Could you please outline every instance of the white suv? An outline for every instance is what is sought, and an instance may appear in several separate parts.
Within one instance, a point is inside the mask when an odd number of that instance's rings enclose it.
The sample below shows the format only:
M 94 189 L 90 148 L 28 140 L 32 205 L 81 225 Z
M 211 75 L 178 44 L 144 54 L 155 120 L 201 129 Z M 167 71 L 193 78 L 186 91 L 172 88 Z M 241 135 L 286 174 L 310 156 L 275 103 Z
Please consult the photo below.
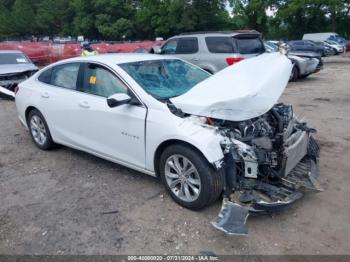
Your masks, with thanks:
M 156 53 L 167 55 L 172 55 L 188 61 L 198 66 L 211 73 L 215 73 L 223 69 L 228 66 L 238 62 L 242 60 L 256 56 L 265 52 L 264 42 L 261 39 L 261 34 L 255 31 L 241 32 L 230 32 L 210 32 L 188 33 L 175 36 L 167 40 Z

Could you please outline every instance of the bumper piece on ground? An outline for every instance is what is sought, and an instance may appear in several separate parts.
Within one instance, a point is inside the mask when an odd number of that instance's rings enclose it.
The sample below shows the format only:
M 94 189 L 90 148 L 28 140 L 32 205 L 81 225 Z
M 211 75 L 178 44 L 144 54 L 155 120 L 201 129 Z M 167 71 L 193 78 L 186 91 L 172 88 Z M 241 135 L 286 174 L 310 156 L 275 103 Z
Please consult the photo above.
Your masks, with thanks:
M 248 231 L 246 227 L 246 222 L 249 215 L 249 211 L 248 209 L 230 201 L 224 198 L 223 202 L 222 207 L 218 216 L 215 220 L 210 223 L 217 229 L 229 235 L 247 235 Z

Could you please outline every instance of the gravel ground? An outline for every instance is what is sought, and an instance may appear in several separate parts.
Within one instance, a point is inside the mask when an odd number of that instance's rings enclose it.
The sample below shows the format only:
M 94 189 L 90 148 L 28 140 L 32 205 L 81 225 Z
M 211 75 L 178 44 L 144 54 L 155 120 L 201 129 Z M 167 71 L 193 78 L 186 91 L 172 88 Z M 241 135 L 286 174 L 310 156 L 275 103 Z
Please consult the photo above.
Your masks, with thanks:
M 20 125 L 16 117 L 15 106 L 11 101 L 0 100 L 0 254 L 195 254 L 211 252 L 219 255 L 228 254 L 350 254 L 350 228 L 349 224 L 350 204 L 349 200 L 350 192 L 350 58 L 346 57 L 326 58 L 325 69 L 319 73 L 306 79 L 289 85 L 281 100 L 295 105 L 295 111 L 303 114 L 311 125 L 319 130 L 317 137 L 321 145 L 321 174 L 320 181 L 325 190 L 321 193 L 307 195 L 287 211 L 271 216 L 250 217 L 248 221 L 249 235 L 245 237 L 226 236 L 212 228 L 209 223 L 218 214 L 221 203 L 219 202 L 200 212 L 189 211 L 175 204 L 165 192 L 160 182 L 156 179 L 78 151 L 64 147 L 48 152 L 38 150 L 31 141 L 29 135 Z

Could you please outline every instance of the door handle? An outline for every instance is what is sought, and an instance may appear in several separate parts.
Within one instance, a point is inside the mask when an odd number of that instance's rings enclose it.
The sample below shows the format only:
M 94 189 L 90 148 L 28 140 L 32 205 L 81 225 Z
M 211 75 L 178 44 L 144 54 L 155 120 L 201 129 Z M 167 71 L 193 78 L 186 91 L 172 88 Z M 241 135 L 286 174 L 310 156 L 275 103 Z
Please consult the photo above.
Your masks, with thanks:
M 49 98 L 49 93 L 47 92 L 43 92 L 41 95 L 42 98 Z
M 199 58 L 193 58 L 192 61 L 199 61 Z
M 79 103 L 79 106 L 83 108 L 90 108 L 90 106 L 88 102 L 87 101 L 83 101 Z

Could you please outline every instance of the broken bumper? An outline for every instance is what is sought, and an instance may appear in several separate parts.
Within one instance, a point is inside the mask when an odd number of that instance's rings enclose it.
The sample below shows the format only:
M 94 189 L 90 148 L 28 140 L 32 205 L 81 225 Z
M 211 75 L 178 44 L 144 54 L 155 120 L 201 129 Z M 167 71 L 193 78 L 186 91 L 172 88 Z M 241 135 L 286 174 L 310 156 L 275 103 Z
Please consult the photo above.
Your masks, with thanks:
M 214 227 L 230 235 L 242 235 L 247 234 L 246 222 L 250 213 L 268 213 L 282 210 L 288 207 L 303 196 L 305 190 L 322 191 L 320 184 L 318 183 L 319 169 L 318 161 L 319 157 L 319 147 L 317 143 L 308 132 L 303 131 L 302 134 L 295 135 L 290 145 L 285 147 L 285 156 L 282 176 L 275 180 L 269 180 L 258 176 L 256 179 L 248 178 L 244 176 L 237 176 L 237 184 L 229 198 L 225 198 L 220 212 L 218 216 L 212 223 Z

